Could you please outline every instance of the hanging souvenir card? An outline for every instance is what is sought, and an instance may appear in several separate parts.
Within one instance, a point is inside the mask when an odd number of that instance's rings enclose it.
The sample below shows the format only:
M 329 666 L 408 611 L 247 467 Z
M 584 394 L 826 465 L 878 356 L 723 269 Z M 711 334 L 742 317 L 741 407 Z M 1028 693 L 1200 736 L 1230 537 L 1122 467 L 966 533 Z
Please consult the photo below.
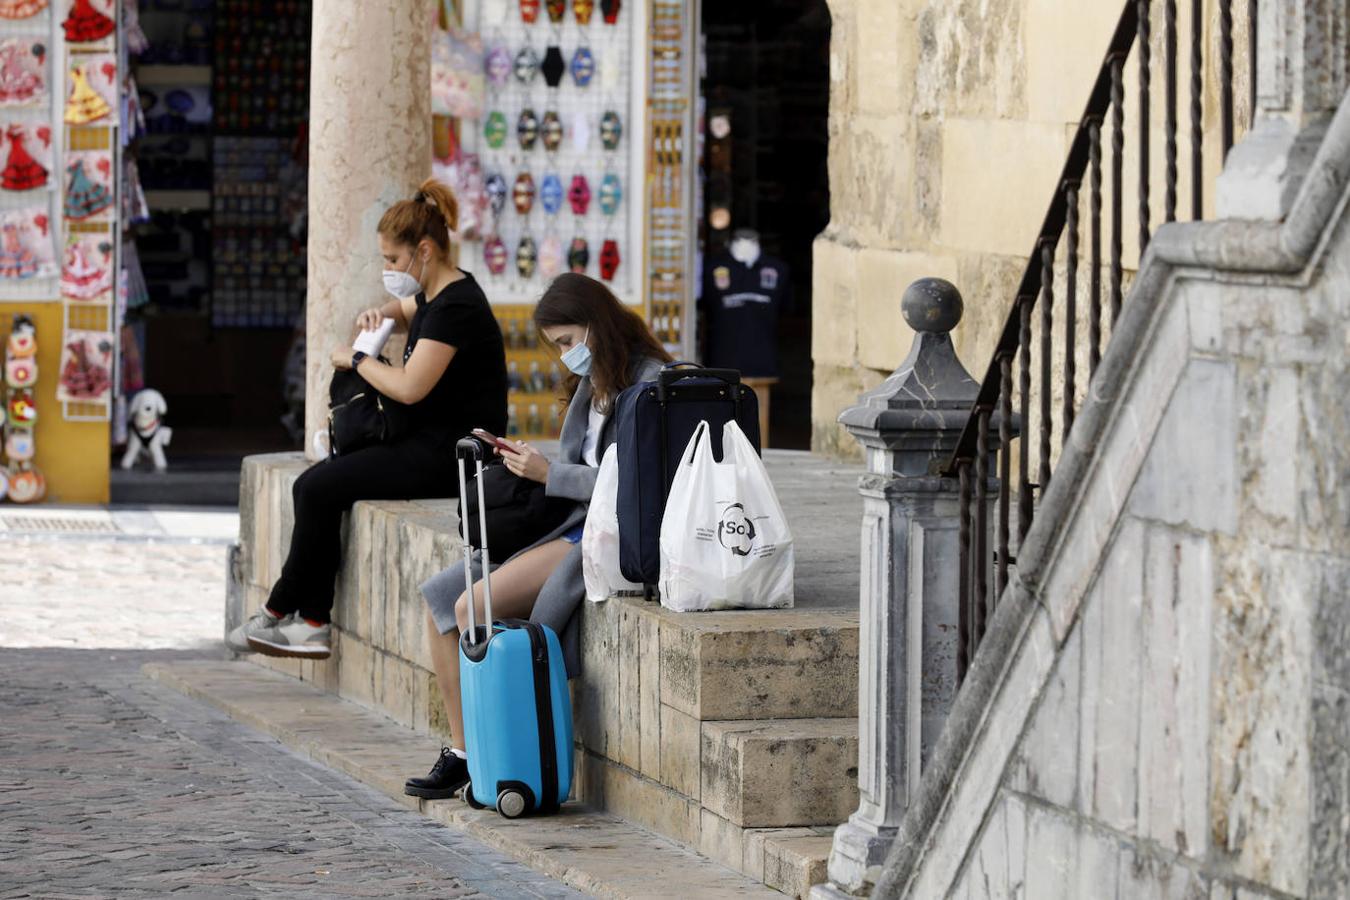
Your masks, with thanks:
M 0 279 L 24 279 L 56 276 L 57 270 L 49 212 L 45 204 L 0 212 Z
M 57 399 L 66 402 L 102 402 L 112 389 L 111 375 L 113 352 L 113 338 L 110 333 L 104 332 L 68 330 L 66 334 L 60 366 L 60 377 L 57 389 Z
M 98 42 L 111 37 L 115 31 L 114 8 L 115 0 L 62 0 L 63 13 L 62 26 L 67 42 L 73 44 L 86 44 Z
M 108 218 L 113 206 L 112 161 L 109 151 L 70 152 L 66 156 L 66 181 L 63 208 L 63 214 L 68 220 L 81 221 L 94 219 L 101 220 Z
M 51 186 L 55 183 L 52 173 L 54 160 L 52 127 L 45 123 L 23 122 L 14 122 L 0 125 L 0 135 L 3 139 L 5 152 L 3 169 L 0 173 L 0 188 L 6 191 L 28 191 Z
M 112 115 L 117 107 L 117 69 L 114 56 L 110 54 L 83 55 L 72 61 L 69 80 L 70 87 L 65 106 L 64 122 L 74 125 L 84 125 L 98 122 Z
M 73 234 L 68 237 L 62 264 L 61 279 L 61 291 L 63 296 L 72 300 L 89 301 L 104 297 L 112 290 L 113 246 L 109 236 L 97 234 Z
M 48 99 L 47 48 L 41 41 L 30 38 L 0 39 L 0 107 L 32 107 L 44 105 Z
M 47 8 L 48 0 L 0 0 L 0 18 L 12 20 L 21 20 L 31 18 Z

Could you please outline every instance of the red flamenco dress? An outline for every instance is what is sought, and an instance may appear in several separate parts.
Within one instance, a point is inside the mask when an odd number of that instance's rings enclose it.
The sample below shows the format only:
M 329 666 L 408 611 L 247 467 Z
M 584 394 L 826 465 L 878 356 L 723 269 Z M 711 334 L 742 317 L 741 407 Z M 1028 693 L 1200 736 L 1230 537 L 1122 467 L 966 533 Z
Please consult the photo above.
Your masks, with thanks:
M 11 128 L 6 135 L 11 144 L 8 160 L 0 176 L 0 186 L 7 190 L 20 191 L 35 189 L 47 185 L 49 171 L 33 159 L 23 145 L 23 131 L 17 128 Z
M 73 43 L 84 43 L 100 40 L 115 31 L 115 22 L 109 17 L 95 9 L 88 0 L 76 0 L 69 15 L 63 23 L 66 39 Z
M 0 236 L 0 278 L 9 278 L 20 279 L 32 277 L 37 273 L 38 265 L 35 256 L 22 242 L 18 227 L 13 223 L 5 223 Z

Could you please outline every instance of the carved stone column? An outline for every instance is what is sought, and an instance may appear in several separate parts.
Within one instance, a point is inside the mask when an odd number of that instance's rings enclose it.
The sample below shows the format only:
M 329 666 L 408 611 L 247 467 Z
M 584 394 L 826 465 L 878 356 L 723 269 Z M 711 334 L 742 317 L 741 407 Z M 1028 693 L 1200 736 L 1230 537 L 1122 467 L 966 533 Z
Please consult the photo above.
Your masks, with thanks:
M 315 0 L 313 7 L 309 152 L 306 425 L 305 451 L 314 457 L 313 436 L 325 430 L 333 348 L 348 343 L 357 312 L 387 300 L 381 285 L 381 265 L 375 228 L 384 210 L 396 200 L 409 198 L 430 172 L 431 150 L 430 76 L 429 71 L 432 5 L 426 0 Z
M 964 307 L 956 287 L 939 279 L 920 279 L 904 292 L 901 311 L 917 334 L 908 357 L 888 380 L 838 419 L 865 447 L 867 471 L 859 483 L 865 502 L 862 541 L 859 698 L 859 808 L 836 833 L 828 870 L 832 884 L 814 888 L 813 897 L 824 898 L 866 894 L 874 883 L 956 694 L 959 621 L 959 484 L 936 473 L 954 449 L 979 388 L 957 358 L 949 334 L 959 321 Z

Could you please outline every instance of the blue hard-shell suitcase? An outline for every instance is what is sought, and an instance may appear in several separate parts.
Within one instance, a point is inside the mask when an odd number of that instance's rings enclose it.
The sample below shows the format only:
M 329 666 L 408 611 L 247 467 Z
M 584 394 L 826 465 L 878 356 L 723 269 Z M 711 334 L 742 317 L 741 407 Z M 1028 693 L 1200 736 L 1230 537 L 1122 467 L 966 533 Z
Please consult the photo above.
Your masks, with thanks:
M 470 603 L 470 627 L 460 637 L 461 694 L 470 781 L 465 797 L 472 806 L 493 808 L 506 818 L 556 811 L 570 794 L 573 768 L 573 730 L 569 691 L 561 646 L 556 634 L 548 626 L 517 620 L 492 621 L 490 579 L 484 577 L 484 625 L 477 624 L 474 605 Z M 466 438 L 456 445 L 461 498 L 467 496 L 465 461 L 473 458 L 481 476 L 484 450 L 478 441 Z M 467 584 L 472 584 L 466 515 L 461 527 Z M 483 572 L 490 570 L 485 516 L 481 516 Z M 486 508 L 480 495 L 479 509 Z
M 660 372 L 656 381 L 639 383 L 621 392 L 615 403 L 616 438 L 620 462 L 617 507 L 620 542 L 620 569 L 626 580 L 647 585 L 649 594 L 660 578 L 660 534 L 666 499 L 677 468 L 677 462 L 701 421 L 709 422 L 714 456 L 720 460 L 722 426 L 734 418 L 758 453 L 761 445 L 757 397 L 751 388 L 740 383 L 740 374 L 737 370 L 701 368 L 688 363 L 670 363 Z

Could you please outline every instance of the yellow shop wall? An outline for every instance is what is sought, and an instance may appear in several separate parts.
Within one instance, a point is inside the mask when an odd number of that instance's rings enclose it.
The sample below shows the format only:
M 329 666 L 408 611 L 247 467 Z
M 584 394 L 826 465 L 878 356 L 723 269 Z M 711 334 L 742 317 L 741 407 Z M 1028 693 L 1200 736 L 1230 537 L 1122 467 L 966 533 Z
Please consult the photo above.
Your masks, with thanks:
M 32 317 L 37 328 L 38 360 L 36 451 L 35 462 L 45 475 L 47 486 L 46 503 L 103 504 L 109 501 L 110 432 L 108 422 L 70 422 L 63 419 L 61 405 L 56 397 L 62 346 L 62 307 L 60 303 L 20 303 L 0 301 L 0 335 L 7 339 L 15 313 L 24 313 Z

